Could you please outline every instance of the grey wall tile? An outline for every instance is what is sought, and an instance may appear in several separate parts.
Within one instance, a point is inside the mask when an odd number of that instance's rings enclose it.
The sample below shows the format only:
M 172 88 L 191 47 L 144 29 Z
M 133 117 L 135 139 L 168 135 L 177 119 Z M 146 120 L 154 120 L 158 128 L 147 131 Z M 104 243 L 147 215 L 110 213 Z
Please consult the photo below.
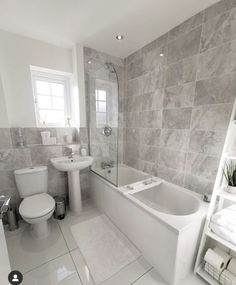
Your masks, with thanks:
M 216 47 L 228 41 L 236 39 L 236 9 L 233 9 L 229 11 L 216 17 L 209 21 L 204 24 L 203 27 L 201 39 L 201 52 L 205 51 L 211 48 Z
M 145 111 L 140 113 L 140 122 L 138 126 L 137 124 L 137 127 L 150 128 L 155 128 L 159 129 L 161 128 L 162 120 L 162 111 L 160 110 L 156 110 L 158 111 Z
M 184 187 L 200 194 L 204 194 L 206 193 L 211 194 L 213 190 L 214 184 L 211 180 L 208 180 L 202 177 L 196 176 L 197 175 L 187 173 L 185 177 L 185 180 Z
M 196 83 L 196 96 L 194 101 L 194 105 L 203 105 L 210 104 L 225 103 L 234 102 L 235 98 L 236 90 L 236 73 L 232 73 L 221 77 L 214 78 L 198 81 Z
M 168 48 L 168 55 L 167 60 L 168 64 L 178 61 L 187 57 L 189 57 L 195 55 L 199 52 L 200 41 L 201 33 L 201 27 L 199 27 L 194 30 L 188 33 L 169 43 Z
M 143 144 L 151 146 L 158 146 L 160 145 L 160 141 L 161 131 L 160 129 L 142 128 L 144 129 L 140 129 L 140 135 L 139 140 L 135 140 L 138 141 L 140 141 L 141 144 Z
M 219 158 L 218 158 L 212 156 L 204 155 L 196 153 L 189 153 L 187 157 L 186 168 L 190 174 L 191 174 L 202 177 L 209 180 L 214 181 L 216 176 L 219 163 Z
M 12 146 L 11 136 L 10 129 L 8 128 L 0 128 L 0 149 L 3 148 L 11 148 Z
M 135 78 L 131 80 L 127 80 L 127 96 L 137 96 L 142 94 L 143 92 L 143 80 L 142 75 L 141 77 Z
M 169 65 L 166 70 L 165 86 L 167 87 L 171 86 L 190 82 L 195 81 L 196 77 L 197 65 L 197 55 L 193 57 L 187 58 L 178 62 L 174 64 Z
M 159 149 L 156 147 L 149 146 L 140 144 L 139 147 L 139 156 L 141 160 L 144 160 L 149 162 L 153 162 L 153 163 L 157 162 L 159 153 Z
M 59 157 L 63 155 L 62 148 L 62 146 L 34 146 L 36 147 L 31 147 L 30 150 L 31 155 L 32 163 L 34 166 L 41 165 L 46 165 L 50 164 L 50 159 L 52 158 Z
M 200 106 L 193 108 L 191 127 L 192 129 L 207 130 L 226 132 L 228 125 L 231 113 L 233 106 L 232 104 L 221 104 L 217 105 L 208 105 Z
M 213 18 L 217 16 L 222 13 L 225 13 L 226 11 L 234 6 L 234 0 L 233 1 L 229 0 L 222 0 L 207 8 L 204 12 L 204 21 L 208 21 L 208 20 Z
M 141 108 L 143 111 L 158 110 L 162 109 L 163 104 L 164 90 L 162 89 L 158 89 L 154 92 L 143 94 L 141 98 L 142 102 L 141 101 L 142 105 Z
M 184 172 L 183 172 L 173 169 L 163 166 L 158 166 L 157 169 L 157 176 L 170 182 L 176 184 L 180 186 L 183 186 L 184 184 Z
M 236 41 L 232 41 L 227 43 L 226 44 L 216 48 L 212 49 L 209 50 L 201 54 L 199 58 L 199 66 L 197 74 L 197 80 L 205 79 L 207 78 L 221 76 L 232 72 L 236 72 Z
M 216 156 L 220 156 L 221 154 L 225 139 L 225 132 L 205 131 L 198 130 L 191 132 L 189 150 L 192 152 L 204 153 L 210 155 Z
M 162 124 L 162 128 L 167 129 L 189 129 L 190 125 L 192 109 L 190 108 L 179 108 L 177 109 L 167 109 L 163 110 L 163 117 Z
M 163 88 L 164 86 L 164 78 L 165 80 L 164 73 L 165 70 L 162 66 L 161 68 L 157 68 L 147 73 L 142 77 L 143 83 L 143 93 L 146 93 L 153 92 L 157 89 Z
M 171 41 L 192 30 L 195 28 L 199 27 L 202 23 L 203 19 L 203 12 L 201 12 L 199 13 L 187 20 L 170 31 L 169 32 L 169 40 Z
M 162 166 L 180 171 L 184 171 L 185 167 L 186 159 L 186 153 L 184 152 L 177 151 L 166 148 L 161 148 L 159 154 L 158 164 L 161 166 Z
M 3 170 L 12 170 L 29 167 L 32 165 L 31 161 L 30 150 L 26 148 L 18 149 L 13 149 L 15 148 L 11 149 L 1 149 L 0 152 L 0 171 Z
M 162 129 L 161 132 L 161 146 L 180 151 L 186 151 L 188 150 L 189 140 L 189 130 L 176 130 Z
M 188 107 L 192 107 L 195 95 L 195 82 L 185 84 L 181 85 L 177 85 L 165 88 L 165 92 L 163 106 L 165 108 L 169 108 Z

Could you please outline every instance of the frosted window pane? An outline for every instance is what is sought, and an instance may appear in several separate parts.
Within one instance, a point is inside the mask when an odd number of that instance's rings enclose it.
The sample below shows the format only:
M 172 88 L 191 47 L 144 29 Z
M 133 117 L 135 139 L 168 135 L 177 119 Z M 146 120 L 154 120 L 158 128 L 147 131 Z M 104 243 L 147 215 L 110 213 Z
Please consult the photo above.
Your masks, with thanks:
M 106 91 L 104 90 L 98 90 L 98 96 L 97 100 L 106 101 Z
M 52 97 L 53 107 L 53 109 L 62 110 L 64 110 L 64 98 L 56 97 Z
M 48 82 L 42 81 L 37 80 L 36 83 L 36 87 L 38 95 L 39 94 L 50 95 L 50 84 Z
M 64 86 L 63 84 L 55 83 L 51 83 L 51 91 L 53 96 L 60 96 L 60 97 L 64 96 Z
M 98 125 L 105 124 L 106 124 L 106 113 L 97 113 L 96 116 L 96 120 Z
M 40 96 L 39 94 L 38 99 L 38 105 L 40 109 L 50 109 L 51 107 L 51 97 L 49 96 Z
M 105 114 L 106 110 L 106 102 L 104 102 L 98 101 L 98 112 L 104 112 Z
M 47 125 L 48 123 L 52 124 L 55 124 L 59 123 L 61 124 L 65 123 L 64 112 L 65 111 L 59 111 L 51 110 L 49 111 L 45 110 L 41 110 L 39 111 L 40 115 L 40 120 L 43 124 L 44 121 Z

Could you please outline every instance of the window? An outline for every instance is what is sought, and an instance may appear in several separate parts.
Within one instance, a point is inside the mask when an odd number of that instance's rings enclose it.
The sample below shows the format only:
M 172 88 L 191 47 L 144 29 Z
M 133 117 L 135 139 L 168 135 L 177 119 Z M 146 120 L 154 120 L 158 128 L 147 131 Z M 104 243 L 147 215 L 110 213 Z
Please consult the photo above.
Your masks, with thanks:
M 96 119 L 97 125 L 103 125 L 107 124 L 107 91 L 105 90 L 100 89 L 96 89 Z
M 48 72 L 37 70 L 31 68 L 31 71 L 33 88 L 35 107 L 36 118 L 38 126 L 64 126 L 68 124 L 70 125 L 70 121 L 72 118 L 71 107 L 70 84 L 70 75 L 63 75 L 58 72 Z

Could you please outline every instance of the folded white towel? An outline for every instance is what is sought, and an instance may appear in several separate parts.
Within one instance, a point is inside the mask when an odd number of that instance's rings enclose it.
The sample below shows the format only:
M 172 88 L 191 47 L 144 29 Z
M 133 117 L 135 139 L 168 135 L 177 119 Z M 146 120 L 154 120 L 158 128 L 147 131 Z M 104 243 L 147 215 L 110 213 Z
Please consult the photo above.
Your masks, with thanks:
M 225 228 L 228 230 L 233 232 L 236 233 L 236 209 L 235 205 L 233 205 L 220 211 L 212 215 L 211 221 L 216 224 Z
M 228 230 L 223 227 L 216 224 L 212 222 L 211 221 L 210 226 L 211 230 L 220 237 L 230 242 L 235 245 L 236 245 L 236 233 L 232 233 L 234 232 Z
M 228 266 L 227 269 L 229 271 L 235 275 L 236 275 L 236 259 L 234 258 L 233 257 L 230 261 Z
M 236 285 L 236 276 L 227 270 L 224 270 L 220 276 L 220 279 L 219 280 L 221 284 L 226 285 Z
M 218 280 L 219 280 L 220 276 L 221 272 L 222 274 L 223 268 L 222 270 L 218 270 L 213 267 L 213 266 L 206 262 L 204 266 L 204 270 L 215 279 Z
M 206 253 L 204 257 L 205 262 L 211 265 L 217 270 L 223 270 L 226 265 L 223 257 L 217 253 L 213 250 L 209 248 Z

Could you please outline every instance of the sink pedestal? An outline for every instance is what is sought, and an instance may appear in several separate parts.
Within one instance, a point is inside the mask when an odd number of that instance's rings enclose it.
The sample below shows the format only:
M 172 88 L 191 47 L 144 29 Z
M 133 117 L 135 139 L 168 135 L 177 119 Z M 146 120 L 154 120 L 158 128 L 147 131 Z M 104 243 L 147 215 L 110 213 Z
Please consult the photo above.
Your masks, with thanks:
M 69 193 L 69 206 L 71 211 L 77 214 L 79 214 L 82 210 L 82 205 L 80 181 L 80 171 L 78 170 L 74 170 L 76 171 L 69 171 L 68 174 Z

